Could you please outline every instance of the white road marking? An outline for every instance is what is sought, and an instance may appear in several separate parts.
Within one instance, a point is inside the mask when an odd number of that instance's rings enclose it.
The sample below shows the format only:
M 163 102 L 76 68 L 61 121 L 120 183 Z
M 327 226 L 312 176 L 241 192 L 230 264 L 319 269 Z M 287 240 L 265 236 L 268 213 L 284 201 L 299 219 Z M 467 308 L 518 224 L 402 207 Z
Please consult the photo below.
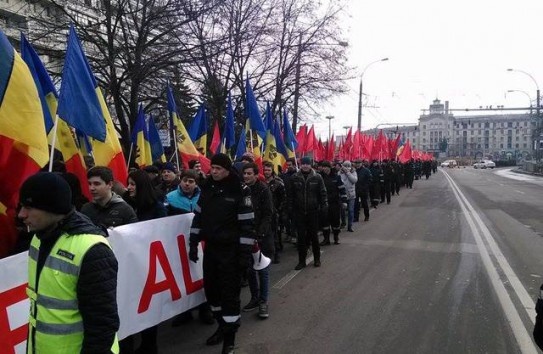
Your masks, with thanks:
M 281 289 L 291 280 L 299 273 L 304 269 L 300 270 L 293 270 L 288 273 L 275 284 L 274 284 L 272 288 L 277 289 Z M 310 256 L 306 258 L 306 264 L 309 265 L 314 262 L 313 261 L 314 259 L 313 255 L 310 255 Z M 321 254 L 323 253 L 321 250 Z
M 532 299 L 512 269 L 487 228 L 482 221 L 478 214 L 469 202 L 453 179 L 446 173 L 444 173 L 450 184 L 463 212 L 472 232 L 480 252 L 484 266 L 489 276 L 492 285 L 497 295 L 503 310 L 511 326 L 514 335 L 520 348 L 523 353 L 537 353 L 537 350 L 533 342 L 530 334 L 524 325 L 520 316 L 516 309 L 514 304 L 507 291 L 490 256 L 490 251 L 494 255 L 496 260 L 518 298 L 520 300 L 533 324 L 535 317 L 535 305 Z M 488 244 L 489 251 L 482 238 L 481 232 Z M 481 231 L 479 233 L 478 226 Z
M 526 193 L 518 190 L 516 190 L 514 191 L 521 194 L 525 194 Z

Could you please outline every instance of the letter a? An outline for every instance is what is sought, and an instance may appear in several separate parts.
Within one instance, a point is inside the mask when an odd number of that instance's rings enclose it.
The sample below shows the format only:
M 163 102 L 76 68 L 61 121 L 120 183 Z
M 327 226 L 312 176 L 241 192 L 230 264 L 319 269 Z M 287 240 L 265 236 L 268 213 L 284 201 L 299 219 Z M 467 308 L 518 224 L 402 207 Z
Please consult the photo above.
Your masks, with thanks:
M 149 261 L 149 270 L 146 282 L 140 300 L 138 308 L 138 313 L 142 313 L 148 310 L 153 295 L 169 290 L 173 301 L 177 300 L 181 298 L 181 293 L 174 276 L 168 259 L 162 244 L 160 241 L 155 241 L 150 244 Z M 165 277 L 164 281 L 156 282 L 157 260 L 164 273 Z

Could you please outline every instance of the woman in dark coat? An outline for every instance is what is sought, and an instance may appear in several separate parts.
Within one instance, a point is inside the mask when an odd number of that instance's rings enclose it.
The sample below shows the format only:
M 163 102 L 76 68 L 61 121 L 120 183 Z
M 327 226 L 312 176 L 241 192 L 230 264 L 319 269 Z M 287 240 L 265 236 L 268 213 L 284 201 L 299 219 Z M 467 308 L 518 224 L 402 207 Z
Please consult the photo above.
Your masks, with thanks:
M 159 199 L 153 186 L 149 175 L 144 170 L 136 170 L 129 174 L 127 182 L 127 192 L 124 197 L 128 204 L 132 206 L 137 215 L 139 221 L 143 221 L 155 219 L 167 216 L 167 211 L 164 205 Z M 147 353 L 152 354 L 158 352 L 157 337 L 157 326 L 153 326 L 141 332 L 142 338 L 141 345 L 136 351 L 136 353 Z M 128 337 L 122 341 L 133 341 L 133 338 Z M 130 343 L 127 348 L 133 348 L 133 343 Z M 130 349 L 126 352 L 132 352 Z

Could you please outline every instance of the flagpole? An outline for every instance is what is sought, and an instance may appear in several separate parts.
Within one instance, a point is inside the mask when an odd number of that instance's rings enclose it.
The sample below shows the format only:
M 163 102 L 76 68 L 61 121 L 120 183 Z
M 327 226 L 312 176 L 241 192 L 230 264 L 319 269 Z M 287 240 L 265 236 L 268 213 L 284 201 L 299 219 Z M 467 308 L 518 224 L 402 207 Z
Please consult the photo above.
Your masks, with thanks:
M 127 162 L 127 171 L 129 168 L 130 162 L 133 149 L 134 144 L 132 143 L 130 146 L 129 154 Z
M 291 140 L 291 144 L 292 150 L 294 153 L 294 157 L 296 169 L 298 170 L 298 166 L 296 154 L 293 142 Z
M 249 130 L 250 134 L 250 141 L 251 151 L 253 154 L 254 155 L 253 137 L 252 133 L 252 129 Z
M 177 141 L 176 126 L 174 126 L 173 132 L 175 147 L 175 154 L 177 167 L 178 171 L 180 167 L 179 162 L 179 154 Z M 170 159 L 171 161 L 171 158 Z
M 49 167 L 47 171 L 52 172 L 53 162 L 53 160 L 55 148 L 57 134 L 58 122 L 59 118 L 58 114 L 56 115 L 55 116 L 55 121 L 53 129 L 54 129 L 53 134 L 52 141 L 52 145 L 49 163 Z

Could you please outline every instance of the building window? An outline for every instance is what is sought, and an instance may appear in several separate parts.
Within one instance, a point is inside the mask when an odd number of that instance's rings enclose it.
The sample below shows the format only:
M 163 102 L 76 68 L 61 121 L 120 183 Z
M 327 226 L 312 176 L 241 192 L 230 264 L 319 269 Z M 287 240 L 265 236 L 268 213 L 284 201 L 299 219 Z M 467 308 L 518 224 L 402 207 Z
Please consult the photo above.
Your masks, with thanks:
M 512 136 L 512 130 L 508 130 L 508 131 L 507 135 L 510 136 Z
M 503 143 L 501 143 L 500 146 L 501 149 L 503 149 Z
M 528 122 L 525 121 L 524 123 L 524 127 L 527 127 L 528 123 Z
M 484 126 L 485 128 L 489 128 L 490 127 L 490 123 L 489 122 L 485 122 Z
M 426 129 L 426 125 L 423 125 L 422 129 Z
M 480 135 L 481 134 L 481 130 L 478 130 L 478 134 Z
M 519 147 L 519 144 L 517 143 L 516 142 L 515 146 L 518 150 Z
M 507 125 L 508 128 L 512 128 L 513 124 L 512 122 L 508 122 Z
M 489 148 L 489 144 L 485 144 L 485 149 L 488 149 Z
M 527 144 L 525 142 L 523 145 L 524 148 L 527 148 Z

